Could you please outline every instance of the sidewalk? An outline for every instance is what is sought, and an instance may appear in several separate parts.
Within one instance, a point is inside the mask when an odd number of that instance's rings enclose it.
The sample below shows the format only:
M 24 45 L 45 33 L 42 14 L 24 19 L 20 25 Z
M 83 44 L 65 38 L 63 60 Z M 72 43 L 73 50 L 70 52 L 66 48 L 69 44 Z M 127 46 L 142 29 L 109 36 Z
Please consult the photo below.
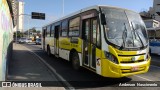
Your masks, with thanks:
M 19 44 L 15 44 L 14 42 L 13 47 L 13 56 L 11 61 L 10 62 L 8 75 L 7 77 L 8 81 L 54 81 L 59 84 L 58 80 L 50 70 L 41 62 L 37 56 L 36 56 L 31 52 L 27 50 L 27 48 Z M 60 88 L 62 89 L 55 89 L 58 90 L 64 90 L 64 88 Z

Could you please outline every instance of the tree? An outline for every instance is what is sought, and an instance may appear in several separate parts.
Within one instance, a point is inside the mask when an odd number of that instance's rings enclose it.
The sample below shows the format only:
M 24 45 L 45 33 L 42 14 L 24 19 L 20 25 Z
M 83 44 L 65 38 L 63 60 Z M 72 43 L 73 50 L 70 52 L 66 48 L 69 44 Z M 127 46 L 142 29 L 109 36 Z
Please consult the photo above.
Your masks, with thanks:
M 17 32 L 17 38 L 19 38 L 23 37 L 23 33 L 22 33 L 18 31 Z M 16 32 L 14 32 L 13 37 L 16 38 Z
M 31 29 L 33 33 L 36 33 L 36 28 L 34 27 Z

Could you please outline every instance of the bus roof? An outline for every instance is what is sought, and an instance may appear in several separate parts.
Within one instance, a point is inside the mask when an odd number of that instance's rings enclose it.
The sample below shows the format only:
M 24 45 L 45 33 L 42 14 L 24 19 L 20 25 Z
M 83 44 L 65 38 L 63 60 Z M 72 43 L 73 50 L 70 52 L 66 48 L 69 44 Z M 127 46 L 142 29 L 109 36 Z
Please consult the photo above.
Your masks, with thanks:
M 43 26 L 44 27 L 48 26 L 49 25 L 59 21 L 70 17 L 81 13 L 86 11 L 94 9 L 98 10 L 100 6 L 101 7 L 105 7 L 108 8 L 106 7 L 111 8 L 124 9 L 125 10 L 132 11 L 124 8 L 122 8 L 113 6 L 103 5 L 95 5 L 93 6 L 89 6 L 91 7 L 84 8 L 76 12 L 70 14 L 61 18 L 54 21 Z

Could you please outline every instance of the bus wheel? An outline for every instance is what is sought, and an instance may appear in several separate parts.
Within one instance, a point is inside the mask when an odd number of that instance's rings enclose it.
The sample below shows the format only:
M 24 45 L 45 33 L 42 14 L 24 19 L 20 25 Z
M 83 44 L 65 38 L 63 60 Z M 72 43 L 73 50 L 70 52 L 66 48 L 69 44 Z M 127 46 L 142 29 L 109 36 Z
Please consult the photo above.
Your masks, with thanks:
M 47 52 L 48 56 L 51 56 L 51 54 L 49 46 L 47 48 Z
M 75 51 L 72 55 L 71 61 L 72 59 L 72 65 L 75 70 L 79 70 L 80 68 L 80 63 L 78 53 L 75 53 Z

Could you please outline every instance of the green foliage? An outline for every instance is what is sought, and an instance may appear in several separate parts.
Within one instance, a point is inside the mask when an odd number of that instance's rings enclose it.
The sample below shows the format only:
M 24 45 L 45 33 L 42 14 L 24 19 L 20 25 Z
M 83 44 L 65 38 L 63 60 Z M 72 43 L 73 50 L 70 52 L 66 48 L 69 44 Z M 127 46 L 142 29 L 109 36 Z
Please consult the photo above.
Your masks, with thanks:
M 23 33 L 17 31 L 17 38 L 19 38 L 23 37 Z M 14 36 L 15 39 L 16 37 L 16 33 L 15 31 L 13 36 Z

